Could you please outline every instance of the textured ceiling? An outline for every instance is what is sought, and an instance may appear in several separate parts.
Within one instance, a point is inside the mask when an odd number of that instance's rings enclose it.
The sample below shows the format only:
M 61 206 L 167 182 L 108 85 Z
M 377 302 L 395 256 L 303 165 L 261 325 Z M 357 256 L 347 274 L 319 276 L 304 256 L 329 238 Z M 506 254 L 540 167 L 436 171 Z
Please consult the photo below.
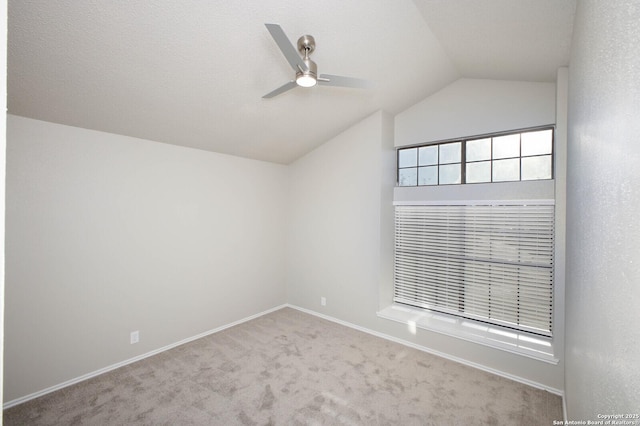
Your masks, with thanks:
M 443 46 L 460 74 L 469 78 L 482 78 L 533 81 L 555 81 L 557 68 L 568 65 L 576 1 L 560 0 L 414 0 L 425 21 Z
M 558 66 L 567 65 L 575 0 L 450 0 L 446 1 L 406 0 L 328 0 L 321 2 L 284 0 L 217 2 L 192 1 L 114 2 L 110 0 L 9 0 L 8 93 L 9 113 L 53 122 L 285 164 L 306 153 L 376 110 L 399 112 L 460 77 L 495 78 L 552 81 Z M 375 83 L 374 89 L 364 90 L 324 87 L 298 88 L 267 101 L 261 96 L 292 79 L 293 73 L 263 24 L 268 22 L 281 24 L 293 44 L 301 34 L 313 34 L 318 45 L 313 55 L 319 72 L 364 78 Z

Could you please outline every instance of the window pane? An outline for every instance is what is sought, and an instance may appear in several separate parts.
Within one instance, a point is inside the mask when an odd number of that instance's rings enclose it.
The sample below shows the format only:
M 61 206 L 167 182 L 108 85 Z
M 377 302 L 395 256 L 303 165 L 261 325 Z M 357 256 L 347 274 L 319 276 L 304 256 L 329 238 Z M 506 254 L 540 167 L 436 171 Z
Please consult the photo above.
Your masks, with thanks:
M 551 179 L 552 175 L 552 164 L 551 155 L 545 155 L 547 156 L 542 156 L 522 158 L 522 180 Z
M 487 160 L 491 159 L 491 138 L 482 139 L 467 141 L 466 144 L 466 161 L 472 161 Z
M 483 161 L 485 162 L 470 163 L 466 164 L 466 182 L 470 183 L 491 182 L 491 161 Z
M 438 185 L 438 170 L 437 166 L 430 166 L 428 167 L 420 167 L 418 170 L 418 185 Z
M 431 146 L 423 147 L 419 148 L 419 165 L 422 166 L 430 165 L 434 165 L 438 164 L 438 145 L 433 145 L 435 146 Z
M 411 148 L 409 149 L 403 149 L 398 151 L 398 168 L 417 166 L 417 156 L 418 148 Z
M 440 174 L 439 179 L 439 184 L 457 184 L 461 183 L 461 165 L 459 164 L 441 165 L 439 169 Z
M 506 160 L 501 160 L 493 161 L 493 182 L 504 181 L 516 181 L 520 180 L 519 171 L 520 159 L 510 159 Z
M 507 135 L 493 138 L 493 158 L 496 159 L 503 158 L 516 157 L 520 156 L 520 134 L 516 134 L 514 135 Z
M 455 143 L 449 143 L 440 145 L 440 153 L 439 162 L 440 164 L 461 162 L 461 145 L 460 141 Z
M 406 169 L 399 169 L 399 186 L 417 186 L 417 168 L 408 168 Z
M 522 134 L 522 156 L 526 156 L 546 154 L 551 154 L 552 150 L 552 138 L 553 134 L 551 129 L 547 130 L 523 133 Z

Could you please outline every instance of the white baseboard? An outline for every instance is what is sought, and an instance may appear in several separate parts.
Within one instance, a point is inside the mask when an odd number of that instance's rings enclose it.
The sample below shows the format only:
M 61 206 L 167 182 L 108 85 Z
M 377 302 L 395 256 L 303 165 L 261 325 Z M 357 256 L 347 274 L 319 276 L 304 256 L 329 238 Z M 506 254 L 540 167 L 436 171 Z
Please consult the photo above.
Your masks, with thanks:
M 7 402 L 3 404 L 3 410 L 20 404 L 47 394 L 100 375 L 116 369 L 133 363 L 174 348 L 193 341 L 224 330 L 281 309 L 289 305 L 284 304 L 236 321 L 196 335 L 146 353 L 100 369 L 36 392 Z
M 103 368 L 25 396 L 3 403 L 3 409 L 9 408 L 50 393 L 114 370 L 190 342 L 224 330 L 281 309 L 287 307 L 312 315 L 388 340 L 437 356 L 487 372 L 527 385 L 544 390 L 562 397 L 564 418 L 567 419 L 566 405 L 563 391 L 517 376 L 497 370 L 420 345 L 389 335 L 382 333 L 307 309 L 294 305 L 284 304 L 262 312 L 196 335 L 166 346 Z
M 493 374 L 524 384 L 536 388 L 541 389 L 562 397 L 564 406 L 564 392 L 561 390 L 518 376 L 498 370 L 460 358 L 420 345 L 389 335 L 369 329 L 332 317 L 307 309 L 288 304 L 286 306 L 339 324 L 391 341 L 440 357 L 465 365 Z M 566 409 L 565 411 L 565 419 L 566 417 Z

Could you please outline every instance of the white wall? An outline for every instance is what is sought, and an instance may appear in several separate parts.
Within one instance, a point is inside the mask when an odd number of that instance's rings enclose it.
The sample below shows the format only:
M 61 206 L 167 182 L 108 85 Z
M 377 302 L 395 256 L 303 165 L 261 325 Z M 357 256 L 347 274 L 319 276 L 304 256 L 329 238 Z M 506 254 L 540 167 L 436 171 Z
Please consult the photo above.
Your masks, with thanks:
M 395 163 L 390 118 L 381 112 L 361 122 L 290 165 L 288 269 L 287 285 L 289 303 L 425 347 L 429 350 L 467 361 L 482 367 L 559 391 L 563 390 L 563 364 L 554 365 L 421 329 L 415 335 L 404 325 L 377 317 L 376 313 L 384 300 L 391 300 L 392 278 L 391 274 L 393 229 L 392 204 Z M 395 145 L 423 143 L 427 134 L 437 134 L 447 138 L 472 134 L 555 123 L 555 84 L 500 82 L 485 80 L 465 80 L 456 82 L 426 100 L 395 117 Z M 495 105 L 494 112 L 510 111 L 501 123 L 493 117 L 493 126 L 480 127 L 467 126 L 460 135 L 453 122 L 465 123 L 467 117 L 463 114 L 472 112 L 485 116 L 490 105 Z M 461 87 L 470 88 L 466 96 L 460 97 Z M 327 306 L 320 306 L 321 296 L 327 297 Z M 514 92 L 523 95 L 516 103 L 512 96 Z M 438 110 L 439 117 L 434 120 L 429 114 Z M 448 113 L 456 117 L 443 117 L 444 106 Z M 469 104 L 478 107 L 468 110 Z M 511 122 L 508 117 L 518 117 Z M 492 102 L 484 102 L 488 96 Z
M 283 166 L 60 125 L 8 115 L 6 250 L 5 400 L 10 401 L 285 303 L 285 240 L 287 168 Z M 129 332 L 139 329 L 141 340 L 136 346 L 129 343 Z
M 445 140 L 509 130 L 519 129 L 555 123 L 555 83 L 545 83 L 468 79 L 464 78 L 456 81 L 415 105 L 395 116 L 395 147 L 413 145 L 428 142 Z
M 375 319 L 378 308 L 378 291 L 381 275 L 390 275 L 391 256 L 389 248 L 393 223 L 388 221 L 391 199 L 393 168 L 388 160 L 394 156 L 392 145 L 392 118 L 385 113 L 377 112 L 290 165 L 289 201 L 288 274 L 287 278 L 288 301 L 292 304 L 356 323 Z M 321 308 L 320 297 L 326 297 L 327 305 Z M 381 233 L 381 226 L 387 228 L 386 236 Z M 388 222 L 380 222 L 383 216 Z M 382 257 L 385 249 L 388 256 Z M 386 198 L 386 205 L 381 204 Z
M 597 419 L 598 414 L 640 413 L 640 263 L 640 225 L 638 213 L 640 209 L 640 119 L 640 7 L 635 0 L 602 2 L 595 0 L 584 0 L 577 3 L 569 82 L 569 140 L 567 188 L 567 239 L 568 243 L 566 313 L 566 402 L 569 419 Z

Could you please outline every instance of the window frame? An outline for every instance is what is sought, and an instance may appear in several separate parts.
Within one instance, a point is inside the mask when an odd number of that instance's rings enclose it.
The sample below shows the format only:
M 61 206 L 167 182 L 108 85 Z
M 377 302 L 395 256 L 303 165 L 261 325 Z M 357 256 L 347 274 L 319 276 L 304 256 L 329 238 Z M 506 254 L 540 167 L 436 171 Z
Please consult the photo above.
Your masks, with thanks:
M 556 158 L 555 147 L 555 125 L 541 126 L 469 136 L 469 137 L 435 141 L 434 142 L 405 146 L 396 149 L 396 187 L 418 187 L 431 186 L 487 184 L 506 182 L 526 182 L 540 180 L 551 180 L 555 179 L 555 162 Z M 539 154 L 522 156 L 522 134 L 547 130 L 551 130 L 551 151 L 547 154 Z M 419 149 L 423 147 L 430 147 L 433 146 L 438 146 L 438 162 L 433 165 L 426 165 L 421 167 L 436 167 L 437 174 L 436 176 L 437 184 L 420 185 L 419 175 L 421 166 L 420 165 Z M 529 158 L 542 157 L 545 156 L 551 156 L 551 169 L 549 178 L 537 179 L 530 179 L 522 180 L 522 158 Z M 493 147 L 493 138 L 512 135 L 516 134 L 520 135 L 519 147 L 519 155 L 515 157 L 494 158 Z M 494 180 L 493 171 L 494 161 L 508 160 L 511 159 L 519 159 L 519 180 Z M 466 156 L 466 143 L 487 138 L 491 140 L 491 154 L 489 160 L 481 160 L 467 161 Z M 467 173 L 466 168 L 467 164 L 475 164 L 487 161 L 490 163 L 490 176 L 491 180 L 480 182 L 467 182 Z M 446 163 L 440 163 L 440 146 L 455 143 L 461 143 L 460 162 Z M 440 165 L 460 164 L 460 183 L 440 183 Z M 400 167 L 400 159 L 401 151 L 402 151 L 416 148 L 416 166 Z M 416 185 L 400 185 L 400 170 L 416 169 Z

